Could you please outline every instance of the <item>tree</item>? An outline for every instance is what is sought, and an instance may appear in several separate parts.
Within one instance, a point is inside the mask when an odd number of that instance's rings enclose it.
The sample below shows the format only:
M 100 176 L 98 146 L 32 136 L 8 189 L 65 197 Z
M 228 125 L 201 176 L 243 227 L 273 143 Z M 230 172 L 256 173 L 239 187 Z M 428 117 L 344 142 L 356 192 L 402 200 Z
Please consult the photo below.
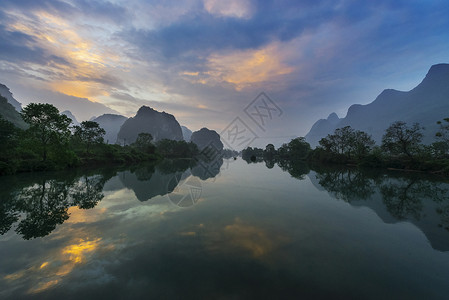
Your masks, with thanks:
M 162 139 L 157 142 L 156 146 L 158 151 L 162 156 L 166 157 L 170 157 L 185 158 L 192 157 L 198 153 L 198 148 L 195 143 L 190 142 L 188 143 L 184 141 L 178 141 L 166 139 Z
M 336 129 L 334 132 L 333 136 L 331 136 L 331 140 L 334 143 L 337 150 L 339 154 L 347 154 L 348 157 L 352 156 L 351 155 L 351 150 L 352 144 L 354 137 L 354 129 L 353 129 L 349 126 L 344 126 L 346 127 Z
M 153 144 L 152 145 L 153 138 L 151 134 L 149 133 L 141 132 L 143 133 L 139 133 L 137 138 L 135 142 L 131 145 L 133 146 L 140 150 L 140 151 L 150 153 L 154 153 L 155 148 Z
M 101 128 L 97 122 L 91 121 L 84 121 L 78 126 L 74 126 L 74 135 L 80 139 L 86 146 L 86 153 L 89 153 L 90 147 L 94 144 L 99 144 L 104 142 L 104 136 L 107 132 L 102 128 Z
M 328 152 L 336 154 L 341 154 L 346 155 L 349 159 L 353 154 L 359 158 L 369 153 L 375 144 L 374 140 L 365 132 L 353 129 L 349 126 L 344 126 L 346 127 L 336 129 L 332 135 L 328 135 L 327 137 L 320 140 L 319 143 L 322 148 Z
M 402 121 L 396 121 L 387 128 L 385 133 L 382 139 L 382 148 L 394 154 L 404 154 L 411 158 L 416 150 L 422 139 L 423 135 L 421 131 L 422 127 L 420 127 L 419 123 L 414 123 L 410 128 L 406 123 Z
M 289 155 L 290 158 L 299 159 L 305 159 L 311 150 L 310 144 L 306 142 L 304 137 L 300 137 L 293 139 L 289 142 L 287 147 Z
M 264 158 L 269 160 L 273 159 L 276 154 L 276 150 L 273 144 L 267 144 L 264 151 Z
M 441 141 L 439 142 L 444 144 L 440 144 L 440 148 L 442 149 L 446 149 L 443 151 L 445 155 L 446 153 L 447 155 L 449 148 L 449 118 L 446 118 L 442 120 L 444 121 L 438 121 L 437 124 L 440 125 L 440 129 L 439 130 L 436 134 L 436 137 Z
M 50 104 L 35 103 L 31 103 L 22 110 L 21 115 L 24 121 L 29 124 L 29 128 L 26 130 L 27 134 L 35 140 L 39 149 L 40 149 L 43 161 L 47 161 L 47 156 L 50 145 L 59 145 L 67 143 L 70 133 L 69 126 L 71 123 L 71 119 L 64 115 L 59 113 L 58 109 L 54 106 Z
M 41 184 L 36 184 L 23 189 L 17 196 L 17 209 L 23 212 L 24 216 L 19 223 L 15 231 L 22 235 L 24 239 L 28 240 L 33 238 L 46 236 L 54 230 L 58 224 L 61 224 L 69 218 L 68 209 L 70 205 L 68 198 L 69 190 L 69 186 L 67 182 L 56 180 L 49 180 L 43 179 Z
M 373 148 L 375 144 L 375 142 L 370 135 L 369 135 L 365 132 L 357 130 L 353 134 L 352 138 L 351 139 L 351 151 L 359 158 L 364 156 L 368 154 Z
M 12 122 L 5 120 L 1 115 L 0 117 L 0 148 L 2 148 L 10 142 L 13 138 L 16 132 L 16 128 Z

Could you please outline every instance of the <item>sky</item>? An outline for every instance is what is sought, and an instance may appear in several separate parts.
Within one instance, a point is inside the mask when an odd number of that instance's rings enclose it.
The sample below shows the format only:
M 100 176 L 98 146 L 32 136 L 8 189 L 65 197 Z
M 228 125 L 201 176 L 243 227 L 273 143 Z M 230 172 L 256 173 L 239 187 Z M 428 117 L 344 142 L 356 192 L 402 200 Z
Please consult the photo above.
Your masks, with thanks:
M 0 6 L 0 82 L 8 86 L 16 99 L 24 105 L 33 102 L 50 102 L 62 111 L 68 109 L 81 121 L 106 113 L 118 113 L 131 118 L 142 104 L 173 114 L 179 122 L 193 130 L 207 127 L 221 133 L 238 123 L 254 133 L 254 145 L 265 145 L 268 140 L 278 144 L 306 134 L 315 121 L 334 112 L 343 118 L 349 106 L 356 103 L 363 104 L 372 102 L 383 89 L 390 88 L 407 91 L 419 84 L 432 64 L 449 62 L 449 2 L 445 0 L 387 0 L 365 1 L 348 0 L 258 1 L 248 0 L 126 1 L 54 0 L 2 0 Z

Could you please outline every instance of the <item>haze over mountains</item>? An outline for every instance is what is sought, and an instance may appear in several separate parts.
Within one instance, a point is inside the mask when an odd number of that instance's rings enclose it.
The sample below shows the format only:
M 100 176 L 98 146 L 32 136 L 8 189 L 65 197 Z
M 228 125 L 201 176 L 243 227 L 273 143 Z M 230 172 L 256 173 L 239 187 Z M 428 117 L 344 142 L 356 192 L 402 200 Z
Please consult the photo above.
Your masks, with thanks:
M 412 90 L 406 92 L 389 89 L 384 90 L 373 102 L 366 105 L 354 104 L 348 110 L 346 117 L 340 118 L 334 113 L 330 114 L 328 118 L 319 120 L 315 123 L 305 137 L 312 147 L 316 147 L 320 139 L 332 133 L 336 129 L 346 126 L 350 126 L 355 129 L 364 131 L 372 135 L 373 139 L 379 144 L 386 128 L 395 121 L 403 121 L 411 124 L 417 122 L 424 127 L 424 143 L 431 143 L 435 141 L 435 134 L 438 129 L 437 121 L 449 117 L 449 64 L 438 64 L 432 66 L 422 82 Z M 165 112 L 161 112 L 146 106 L 142 106 L 134 117 L 130 118 L 116 114 L 105 114 L 92 119 L 106 130 L 105 141 L 111 144 L 117 143 L 124 144 L 130 144 L 134 142 L 140 132 L 147 132 L 152 134 L 155 141 L 166 139 L 191 141 L 197 144 L 200 149 L 207 143 L 214 140 L 217 148 L 222 149 L 222 144 L 217 133 L 207 129 L 192 133 L 187 127 L 181 126 L 174 116 Z M 0 115 L 22 129 L 26 127 L 18 112 L 21 110 L 21 103 L 15 99 L 7 86 L 0 84 Z M 64 111 L 73 121 L 74 125 L 78 124 L 76 117 L 69 111 Z
M 76 118 L 69 110 L 66 110 L 60 113 L 63 114 L 70 118 L 72 121 L 73 125 L 77 126 L 81 124 L 79 122 Z
M 186 142 L 190 142 L 191 137 L 192 133 L 192 131 L 188 128 L 185 126 L 181 126 L 183 137 Z
M 6 85 L 0 83 L 0 95 L 6 98 L 8 102 L 9 103 L 19 112 L 20 112 L 22 108 L 20 103 L 13 97 L 13 95 L 10 90 Z
M 92 119 L 92 121 L 97 122 L 101 128 L 105 129 L 106 133 L 104 137 L 104 141 L 107 143 L 111 144 L 115 144 L 117 141 L 117 136 L 120 129 L 123 124 L 128 118 L 124 116 L 115 114 L 104 114 L 100 116 Z
M 392 123 L 396 121 L 404 121 L 411 125 L 412 123 L 416 122 L 425 127 L 423 143 L 431 143 L 435 141 L 435 134 L 438 129 L 436 122 L 445 118 L 449 117 L 449 64 L 438 64 L 431 67 L 423 81 L 413 89 L 407 92 L 399 91 L 392 89 L 385 89 L 372 103 L 365 105 L 355 104 L 350 107 L 345 118 L 339 119 L 335 113 L 331 114 L 327 119 L 318 120 L 307 134 L 306 139 L 313 147 L 317 146 L 320 139 L 332 133 L 336 129 L 346 126 L 350 126 L 355 129 L 364 131 L 372 135 L 373 139 L 379 144 L 386 128 Z

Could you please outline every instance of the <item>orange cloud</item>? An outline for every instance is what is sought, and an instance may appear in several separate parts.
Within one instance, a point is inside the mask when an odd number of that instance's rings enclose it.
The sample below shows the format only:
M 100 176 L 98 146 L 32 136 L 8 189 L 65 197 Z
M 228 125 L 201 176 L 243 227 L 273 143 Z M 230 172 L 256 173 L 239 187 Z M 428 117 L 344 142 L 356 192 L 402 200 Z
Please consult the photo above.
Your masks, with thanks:
M 106 95 L 105 86 L 105 82 L 100 79 L 111 77 L 106 75 L 111 68 L 125 70 L 128 68 L 128 64 L 122 59 L 120 55 L 113 52 L 110 47 L 100 44 L 95 38 L 90 36 L 80 27 L 70 23 L 70 21 L 43 11 L 35 12 L 35 16 L 38 21 L 21 16 L 18 22 L 9 25 L 11 30 L 19 31 L 34 37 L 34 41 L 40 47 L 47 50 L 52 56 L 63 58 L 63 60 L 53 59 L 50 58 L 48 64 L 45 66 L 29 63 L 27 71 L 36 76 L 44 78 L 47 82 L 47 88 L 67 95 L 95 100 L 96 97 Z
M 278 45 L 274 44 L 258 50 L 252 50 L 240 51 L 224 55 L 213 55 L 209 57 L 209 64 L 210 68 L 209 75 L 216 80 L 223 81 L 234 84 L 237 90 L 254 84 L 273 80 L 282 75 L 288 74 L 294 71 L 294 68 L 282 62 Z
M 288 241 L 287 237 L 278 236 L 268 232 L 259 227 L 249 225 L 243 222 L 237 217 L 234 223 L 225 227 L 224 230 L 225 235 L 229 238 L 231 245 L 244 249 L 250 252 L 254 257 L 259 258 L 268 254 L 274 251 L 282 244 Z
M 44 262 L 36 262 L 36 264 L 26 269 L 4 276 L 3 279 L 4 279 L 10 282 L 19 281 L 24 281 L 33 282 L 32 286 L 28 291 L 28 293 L 38 293 L 54 286 L 60 282 L 62 278 L 72 272 L 76 266 L 86 263 L 97 249 L 101 246 L 102 250 L 112 250 L 114 249 L 113 245 L 102 245 L 102 241 L 100 237 L 95 239 L 76 239 L 70 244 L 59 250 L 55 253 L 51 253 Z

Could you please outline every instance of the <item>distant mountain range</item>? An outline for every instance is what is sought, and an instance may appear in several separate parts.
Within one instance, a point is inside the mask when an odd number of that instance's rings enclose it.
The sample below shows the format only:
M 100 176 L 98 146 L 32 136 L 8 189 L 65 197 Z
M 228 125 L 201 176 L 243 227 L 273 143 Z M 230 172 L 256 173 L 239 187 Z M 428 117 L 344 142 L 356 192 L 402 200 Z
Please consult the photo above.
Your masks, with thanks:
M 6 85 L 0 84 L 0 95 L 6 98 L 8 103 L 9 103 L 14 107 L 17 112 L 20 112 L 22 109 L 21 103 L 18 102 L 13 96 L 13 95 L 10 90 Z
M 8 101 L 6 98 L 0 95 L 0 116 L 4 119 L 12 123 L 16 126 L 23 129 L 26 128 L 26 124 L 22 119 L 20 115 L 15 109 Z
M 192 131 L 188 128 L 185 126 L 181 126 L 183 137 L 184 141 L 189 142 L 190 142 L 191 137 L 192 133 Z
M 318 120 L 304 138 L 314 147 L 317 146 L 320 139 L 332 133 L 335 129 L 350 126 L 355 129 L 364 131 L 372 135 L 373 139 L 379 144 L 386 128 L 395 121 L 404 121 L 411 125 L 412 123 L 417 122 L 425 128 L 423 142 L 427 143 L 431 143 L 435 141 L 435 134 L 439 128 L 436 122 L 445 118 L 449 117 L 449 64 L 438 64 L 432 66 L 422 82 L 412 90 L 405 92 L 389 89 L 384 90 L 373 102 L 366 105 L 355 104 L 350 107 L 345 118 L 339 118 L 334 112 L 326 119 Z
M 19 113 L 22 109 L 21 105 L 13 96 L 8 87 L 0 83 L 0 116 L 6 120 L 12 122 L 16 126 L 23 129 L 27 127 L 26 123 L 22 119 Z
M 115 144 L 117 142 L 117 138 L 118 132 L 119 132 L 121 127 L 128 118 L 124 116 L 115 114 L 104 114 L 100 116 L 92 119 L 90 120 L 96 122 L 97 122 L 101 128 L 105 129 L 106 133 L 104 137 L 104 141 L 107 143 L 111 144 Z
M 423 81 L 413 89 L 407 92 L 403 92 L 391 89 L 384 90 L 374 101 L 366 105 L 354 104 L 348 110 L 346 117 L 340 119 L 334 112 L 325 119 L 318 120 L 311 128 L 305 137 L 312 147 L 317 146 L 320 139 L 332 133 L 336 129 L 346 126 L 350 126 L 355 129 L 364 131 L 371 135 L 379 145 L 386 128 L 395 121 L 403 121 L 411 124 L 417 122 L 424 127 L 424 143 L 431 143 L 435 141 L 435 134 L 438 130 L 437 121 L 449 117 L 449 64 L 438 64 L 431 67 Z M 106 130 L 105 140 L 109 143 L 131 144 L 136 140 L 138 133 L 147 132 L 152 134 L 155 141 L 166 139 L 191 141 L 198 145 L 200 150 L 213 140 L 217 148 L 222 149 L 222 145 L 216 132 L 205 129 L 193 133 L 186 127 L 180 125 L 174 116 L 165 112 L 159 112 L 147 106 L 142 106 L 133 118 L 129 118 L 115 114 L 105 114 L 92 119 Z M 25 129 L 26 125 L 20 117 L 21 104 L 13 96 L 9 88 L 0 83 L 0 115 L 18 126 Z M 62 112 L 70 117 L 76 126 L 78 122 L 70 111 Z
M 61 112 L 61 114 L 65 115 L 71 119 L 72 120 L 72 124 L 76 126 L 79 126 L 80 124 L 78 120 L 76 118 L 69 110 L 64 110 L 66 111 Z

